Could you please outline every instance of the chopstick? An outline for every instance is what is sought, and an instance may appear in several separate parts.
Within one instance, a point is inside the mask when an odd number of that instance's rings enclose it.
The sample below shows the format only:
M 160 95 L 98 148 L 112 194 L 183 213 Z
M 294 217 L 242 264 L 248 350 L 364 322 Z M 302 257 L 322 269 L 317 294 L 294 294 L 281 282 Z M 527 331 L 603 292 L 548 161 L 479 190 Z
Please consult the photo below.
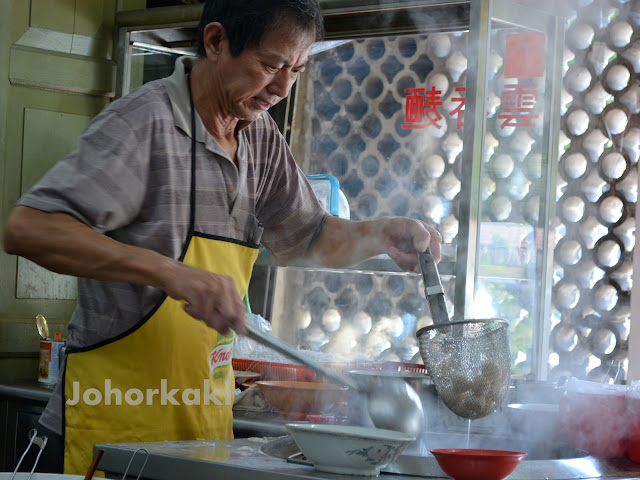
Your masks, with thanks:
M 84 479 L 85 480 L 90 480 L 92 479 L 94 474 L 97 469 L 98 464 L 105 450 L 99 449 L 96 453 Z

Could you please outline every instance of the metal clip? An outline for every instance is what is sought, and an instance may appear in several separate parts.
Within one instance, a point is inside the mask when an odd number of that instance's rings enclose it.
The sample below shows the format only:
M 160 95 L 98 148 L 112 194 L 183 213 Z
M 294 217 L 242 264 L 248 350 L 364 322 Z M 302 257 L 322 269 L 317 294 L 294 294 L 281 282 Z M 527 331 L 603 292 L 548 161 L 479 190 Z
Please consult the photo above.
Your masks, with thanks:
M 38 463 L 40 457 L 47 443 L 48 439 L 46 436 L 40 437 L 37 436 L 37 430 L 32 428 L 29 432 L 29 444 L 23 453 L 19 461 L 14 470 L 10 480 L 14 479 L 22 462 L 32 445 L 35 444 L 40 448 L 30 473 L 26 480 L 30 480 L 33 474 Z
M 139 480 L 146 465 L 149 458 L 149 453 L 146 449 L 142 448 L 138 448 L 138 449 L 134 451 L 128 464 L 123 476 L 122 480 L 126 480 L 128 473 L 130 467 L 136 454 L 139 452 L 144 452 L 146 455 L 144 462 L 141 468 L 137 477 L 136 476 L 136 480 Z

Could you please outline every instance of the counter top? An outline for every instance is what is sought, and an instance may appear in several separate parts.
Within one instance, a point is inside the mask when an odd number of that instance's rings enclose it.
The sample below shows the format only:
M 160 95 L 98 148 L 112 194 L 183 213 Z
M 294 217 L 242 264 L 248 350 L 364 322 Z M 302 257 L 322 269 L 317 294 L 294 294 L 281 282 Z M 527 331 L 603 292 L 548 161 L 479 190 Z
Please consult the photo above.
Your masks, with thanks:
M 104 454 L 98 468 L 108 473 L 108 478 L 122 478 L 132 457 L 136 453 L 128 475 L 138 476 L 143 465 L 142 478 L 150 480 L 173 480 L 183 478 L 215 478 L 219 480 L 253 480 L 257 478 L 265 480 L 280 479 L 301 480 L 314 479 L 353 480 L 354 476 L 332 474 L 315 471 L 311 465 L 292 463 L 283 458 L 267 453 L 273 443 L 289 441 L 286 437 L 276 438 L 256 437 L 221 441 L 192 441 L 104 444 L 96 445 L 96 449 L 104 449 Z M 638 478 L 640 474 L 640 465 L 627 460 L 607 460 L 590 457 L 565 460 L 543 461 L 536 460 L 524 461 L 508 479 L 513 480 L 534 480 L 580 478 L 604 478 L 615 480 Z M 447 479 L 434 458 L 404 455 L 383 470 L 378 478 L 382 480 L 414 477 Z
M 0 396 L 21 399 L 26 399 L 47 403 L 53 394 L 54 384 L 47 384 L 34 380 L 7 384 L 0 384 Z

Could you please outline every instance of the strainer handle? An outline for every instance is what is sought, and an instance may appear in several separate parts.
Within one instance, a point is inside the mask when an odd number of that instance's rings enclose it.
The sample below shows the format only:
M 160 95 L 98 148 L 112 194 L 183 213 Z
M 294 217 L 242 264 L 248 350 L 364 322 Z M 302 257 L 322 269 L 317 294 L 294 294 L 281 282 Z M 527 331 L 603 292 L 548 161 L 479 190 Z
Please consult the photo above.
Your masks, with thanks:
M 446 306 L 443 287 L 440 278 L 436 263 L 429 250 L 423 253 L 418 253 L 419 262 L 421 269 L 424 285 L 425 296 L 428 300 L 434 325 L 435 324 L 445 324 L 450 322 Z

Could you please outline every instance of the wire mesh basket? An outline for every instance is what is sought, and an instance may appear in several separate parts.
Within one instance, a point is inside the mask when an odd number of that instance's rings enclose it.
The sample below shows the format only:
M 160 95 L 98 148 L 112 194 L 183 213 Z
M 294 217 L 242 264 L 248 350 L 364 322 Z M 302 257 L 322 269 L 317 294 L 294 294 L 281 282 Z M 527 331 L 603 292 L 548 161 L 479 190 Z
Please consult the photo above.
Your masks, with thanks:
M 508 335 L 508 321 L 495 319 L 485 320 L 466 320 L 433 325 L 421 329 L 416 333 L 419 343 L 420 353 L 440 397 L 445 405 L 458 416 L 469 419 L 481 418 L 495 411 L 503 401 L 509 389 L 511 359 Z

